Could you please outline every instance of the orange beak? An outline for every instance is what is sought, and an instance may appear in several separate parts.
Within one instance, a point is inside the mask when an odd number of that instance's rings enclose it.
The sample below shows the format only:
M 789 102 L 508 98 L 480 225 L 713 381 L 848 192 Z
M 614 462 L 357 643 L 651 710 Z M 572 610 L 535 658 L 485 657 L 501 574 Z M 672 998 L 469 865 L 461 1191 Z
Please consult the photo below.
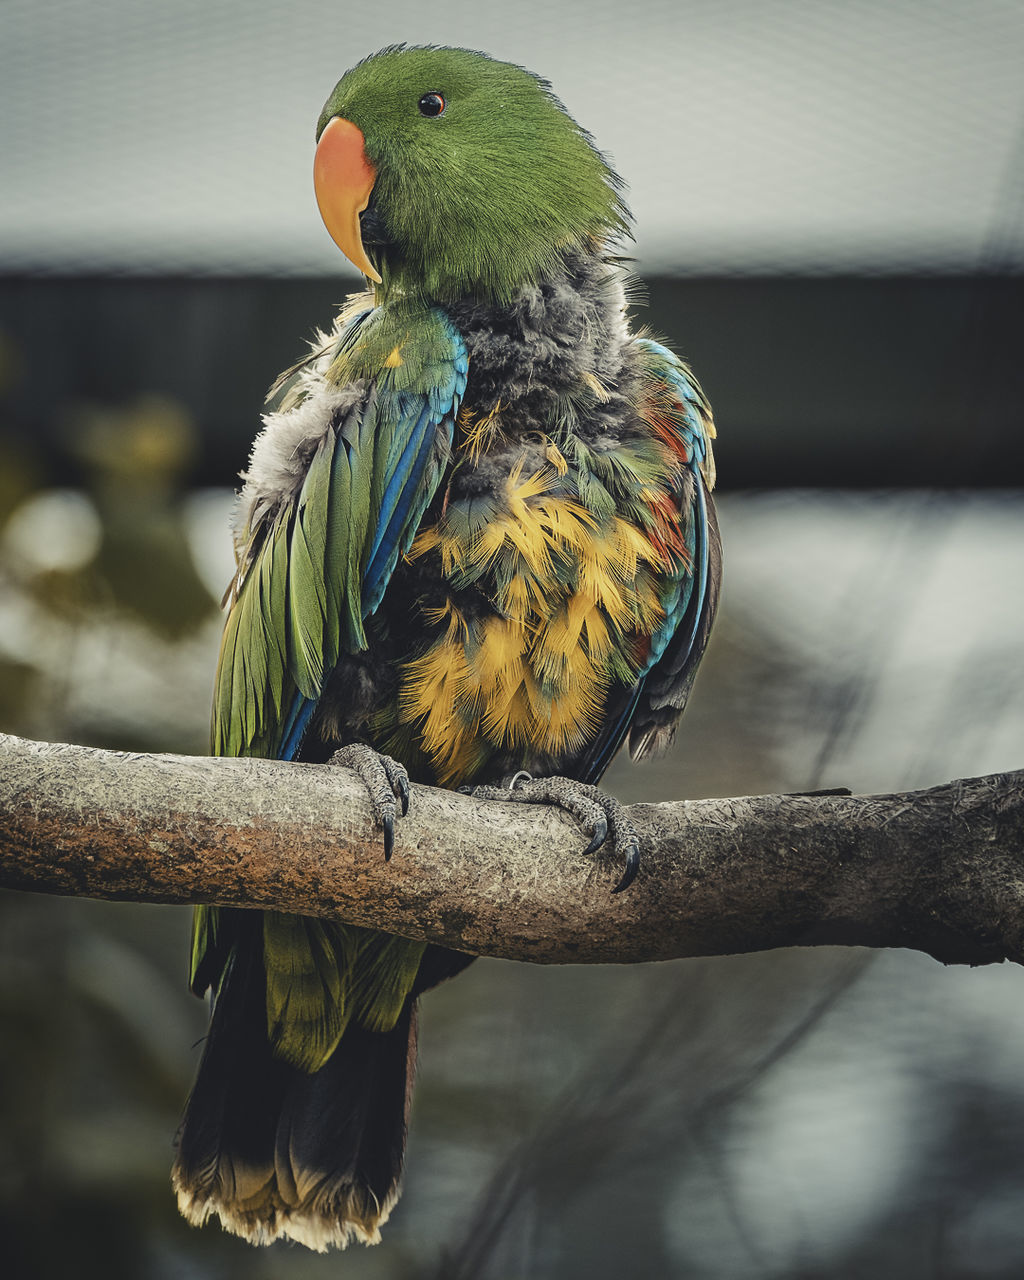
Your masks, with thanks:
M 366 157 L 364 136 L 356 125 L 341 117 L 333 117 L 322 133 L 314 158 L 314 185 L 318 206 L 325 225 L 333 240 L 357 269 L 377 283 L 382 283 L 382 278 L 367 257 L 361 238 L 359 215 L 366 209 L 376 178 L 376 171 Z

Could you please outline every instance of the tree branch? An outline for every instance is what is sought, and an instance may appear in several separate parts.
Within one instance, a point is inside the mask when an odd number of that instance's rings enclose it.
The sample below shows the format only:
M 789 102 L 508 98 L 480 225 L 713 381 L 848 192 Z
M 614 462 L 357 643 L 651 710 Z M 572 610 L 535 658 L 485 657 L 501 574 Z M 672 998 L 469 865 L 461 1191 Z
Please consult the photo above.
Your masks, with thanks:
M 916 948 L 947 962 L 1024 961 L 1024 771 L 957 782 L 925 791 L 875 796 L 772 796 L 638 805 L 630 810 L 642 839 L 642 872 L 631 890 L 612 896 L 621 868 L 612 854 L 581 855 L 585 841 L 571 820 L 556 810 L 487 802 L 428 787 L 414 786 L 409 816 L 398 824 L 394 858 L 385 864 L 362 784 L 348 770 L 262 760 L 127 754 L 0 736 L 0 887 L 148 903 L 211 903 L 331 916 L 479 954 L 542 962 L 630 962 L 818 944 Z

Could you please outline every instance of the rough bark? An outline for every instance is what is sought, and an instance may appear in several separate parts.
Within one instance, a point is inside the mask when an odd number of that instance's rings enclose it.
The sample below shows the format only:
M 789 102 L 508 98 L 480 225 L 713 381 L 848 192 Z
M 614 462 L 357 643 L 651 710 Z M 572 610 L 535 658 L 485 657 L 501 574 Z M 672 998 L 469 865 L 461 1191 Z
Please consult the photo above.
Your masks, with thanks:
M 642 870 L 631 890 L 612 896 L 621 868 L 612 851 L 583 857 L 584 840 L 572 821 L 558 811 L 484 801 L 425 787 L 414 787 L 409 816 L 399 823 L 393 860 L 385 863 L 362 785 L 348 770 L 259 760 L 125 754 L 0 736 L 0 887 L 150 903 L 210 903 L 328 915 L 480 954 L 543 962 L 628 962 L 751 951 L 791 945 L 840 944 L 916 948 L 947 962 L 975 964 L 1024 959 L 1024 771 L 966 780 L 919 792 L 864 796 L 769 796 L 638 805 L 630 810 L 642 839 Z

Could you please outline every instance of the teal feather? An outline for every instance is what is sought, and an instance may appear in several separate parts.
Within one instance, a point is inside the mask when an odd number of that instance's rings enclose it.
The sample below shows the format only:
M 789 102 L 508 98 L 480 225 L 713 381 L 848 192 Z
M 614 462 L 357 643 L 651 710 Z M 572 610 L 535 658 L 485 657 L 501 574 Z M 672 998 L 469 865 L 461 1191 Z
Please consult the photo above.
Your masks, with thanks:
M 225 631 L 214 706 L 213 744 L 216 754 L 295 756 L 333 667 L 342 653 L 366 647 L 364 621 L 379 603 L 399 555 L 408 548 L 448 458 L 456 414 L 465 389 L 468 360 L 462 339 L 437 310 L 403 317 L 403 325 L 417 320 L 423 331 L 397 373 L 381 361 L 376 370 L 352 367 L 353 381 L 368 388 L 338 422 L 327 422 L 296 497 L 251 529 Z M 312 1071 L 330 1055 L 354 1010 L 362 1022 L 381 1030 L 394 1023 L 417 971 L 423 946 L 338 925 L 270 913 L 264 927 L 269 1035 L 277 1053 L 295 1065 Z M 272 395 L 284 414 L 303 407 L 315 391 L 310 371 L 350 359 L 359 336 L 361 350 L 372 352 L 375 323 L 387 343 L 394 337 L 373 311 L 363 312 L 274 388 Z M 194 983 L 221 972 L 230 952 L 216 946 L 219 911 L 201 907 L 196 914 L 192 966 Z M 348 986 L 354 982 L 359 993 L 353 1004 Z
M 262 540 L 253 552 L 227 624 L 214 712 L 214 750 L 228 754 L 273 754 L 292 759 L 328 678 L 341 653 L 366 648 L 364 620 L 378 605 L 400 554 L 407 550 L 436 487 L 450 448 L 455 415 L 465 387 L 468 359 L 461 338 L 439 310 L 424 310 L 417 316 L 403 316 L 403 332 L 417 318 L 423 330 L 400 370 L 401 390 L 395 388 L 396 371 L 380 365 L 375 385 L 338 425 L 327 425 L 293 504 L 275 514 L 275 528 L 251 531 Z M 350 359 L 358 332 L 361 350 L 373 352 L 374 324 L 382 333 L 376 350 L 394 338 L 390 329 L 370 310 L 349 323 L 339 340 L 321 349 L 320 362 Z M 432 381 L 428 383 L 414 362 L 417 351 L 425 352 L 424 366 Z M 294 379 L 276 395 L 296 394 Z

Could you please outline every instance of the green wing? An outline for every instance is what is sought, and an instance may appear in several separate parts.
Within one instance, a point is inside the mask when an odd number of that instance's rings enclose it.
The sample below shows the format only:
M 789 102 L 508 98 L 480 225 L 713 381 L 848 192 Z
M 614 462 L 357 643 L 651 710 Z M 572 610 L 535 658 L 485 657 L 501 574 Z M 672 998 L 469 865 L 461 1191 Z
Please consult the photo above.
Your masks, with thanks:
M 456 414 L 465 388 L 468 359 L 462 339 L 441 311 L 409 308 L 359 312 L 276 385 L 264 435 L 286 469 L 298 453 L 306 468 L 286 498 L 269 485 L 266 494 L 251 494 L 216 680 L 212 732 L 214 754 L 295 758 L 328 679 L 340 656 L 366 648 L 365 621 L 379 605 L 400 555 L 407 550 L 448 461 Z M 306 1070 L 316 1070 L 333 1051 L 352 1016 L 373 1030 L 393 1026 L 415 977 L 424 945 L 330 922 L 266 911 L 262 917 L 268 1036 L 278 1056 Z M 192 990 L 218 989 L 236 946 L 231 912 L 200 906 L 194 915 Z
M 365 649 L 364 620 L 378 607 L 400 554 L 407 550 L 448 459 L 455 416 L 465 388 L 468 358 L 460 335 L 437 309 L 384 314 L 379 309 L 357 316 L 319 354 L 319 365 L 297 392 L 294 370 L 279 395 L 289 407 L 268 416 L 266 432 L 285 431 L 293 414 L 324 423 L 316 443 L 304 442 L 311 455 L 301 485 L 290 499 L 256 506 L 244 542 L 222 645 L 213 710 L 213 754 L 294 757 L 326 682 L 341 653 Z

